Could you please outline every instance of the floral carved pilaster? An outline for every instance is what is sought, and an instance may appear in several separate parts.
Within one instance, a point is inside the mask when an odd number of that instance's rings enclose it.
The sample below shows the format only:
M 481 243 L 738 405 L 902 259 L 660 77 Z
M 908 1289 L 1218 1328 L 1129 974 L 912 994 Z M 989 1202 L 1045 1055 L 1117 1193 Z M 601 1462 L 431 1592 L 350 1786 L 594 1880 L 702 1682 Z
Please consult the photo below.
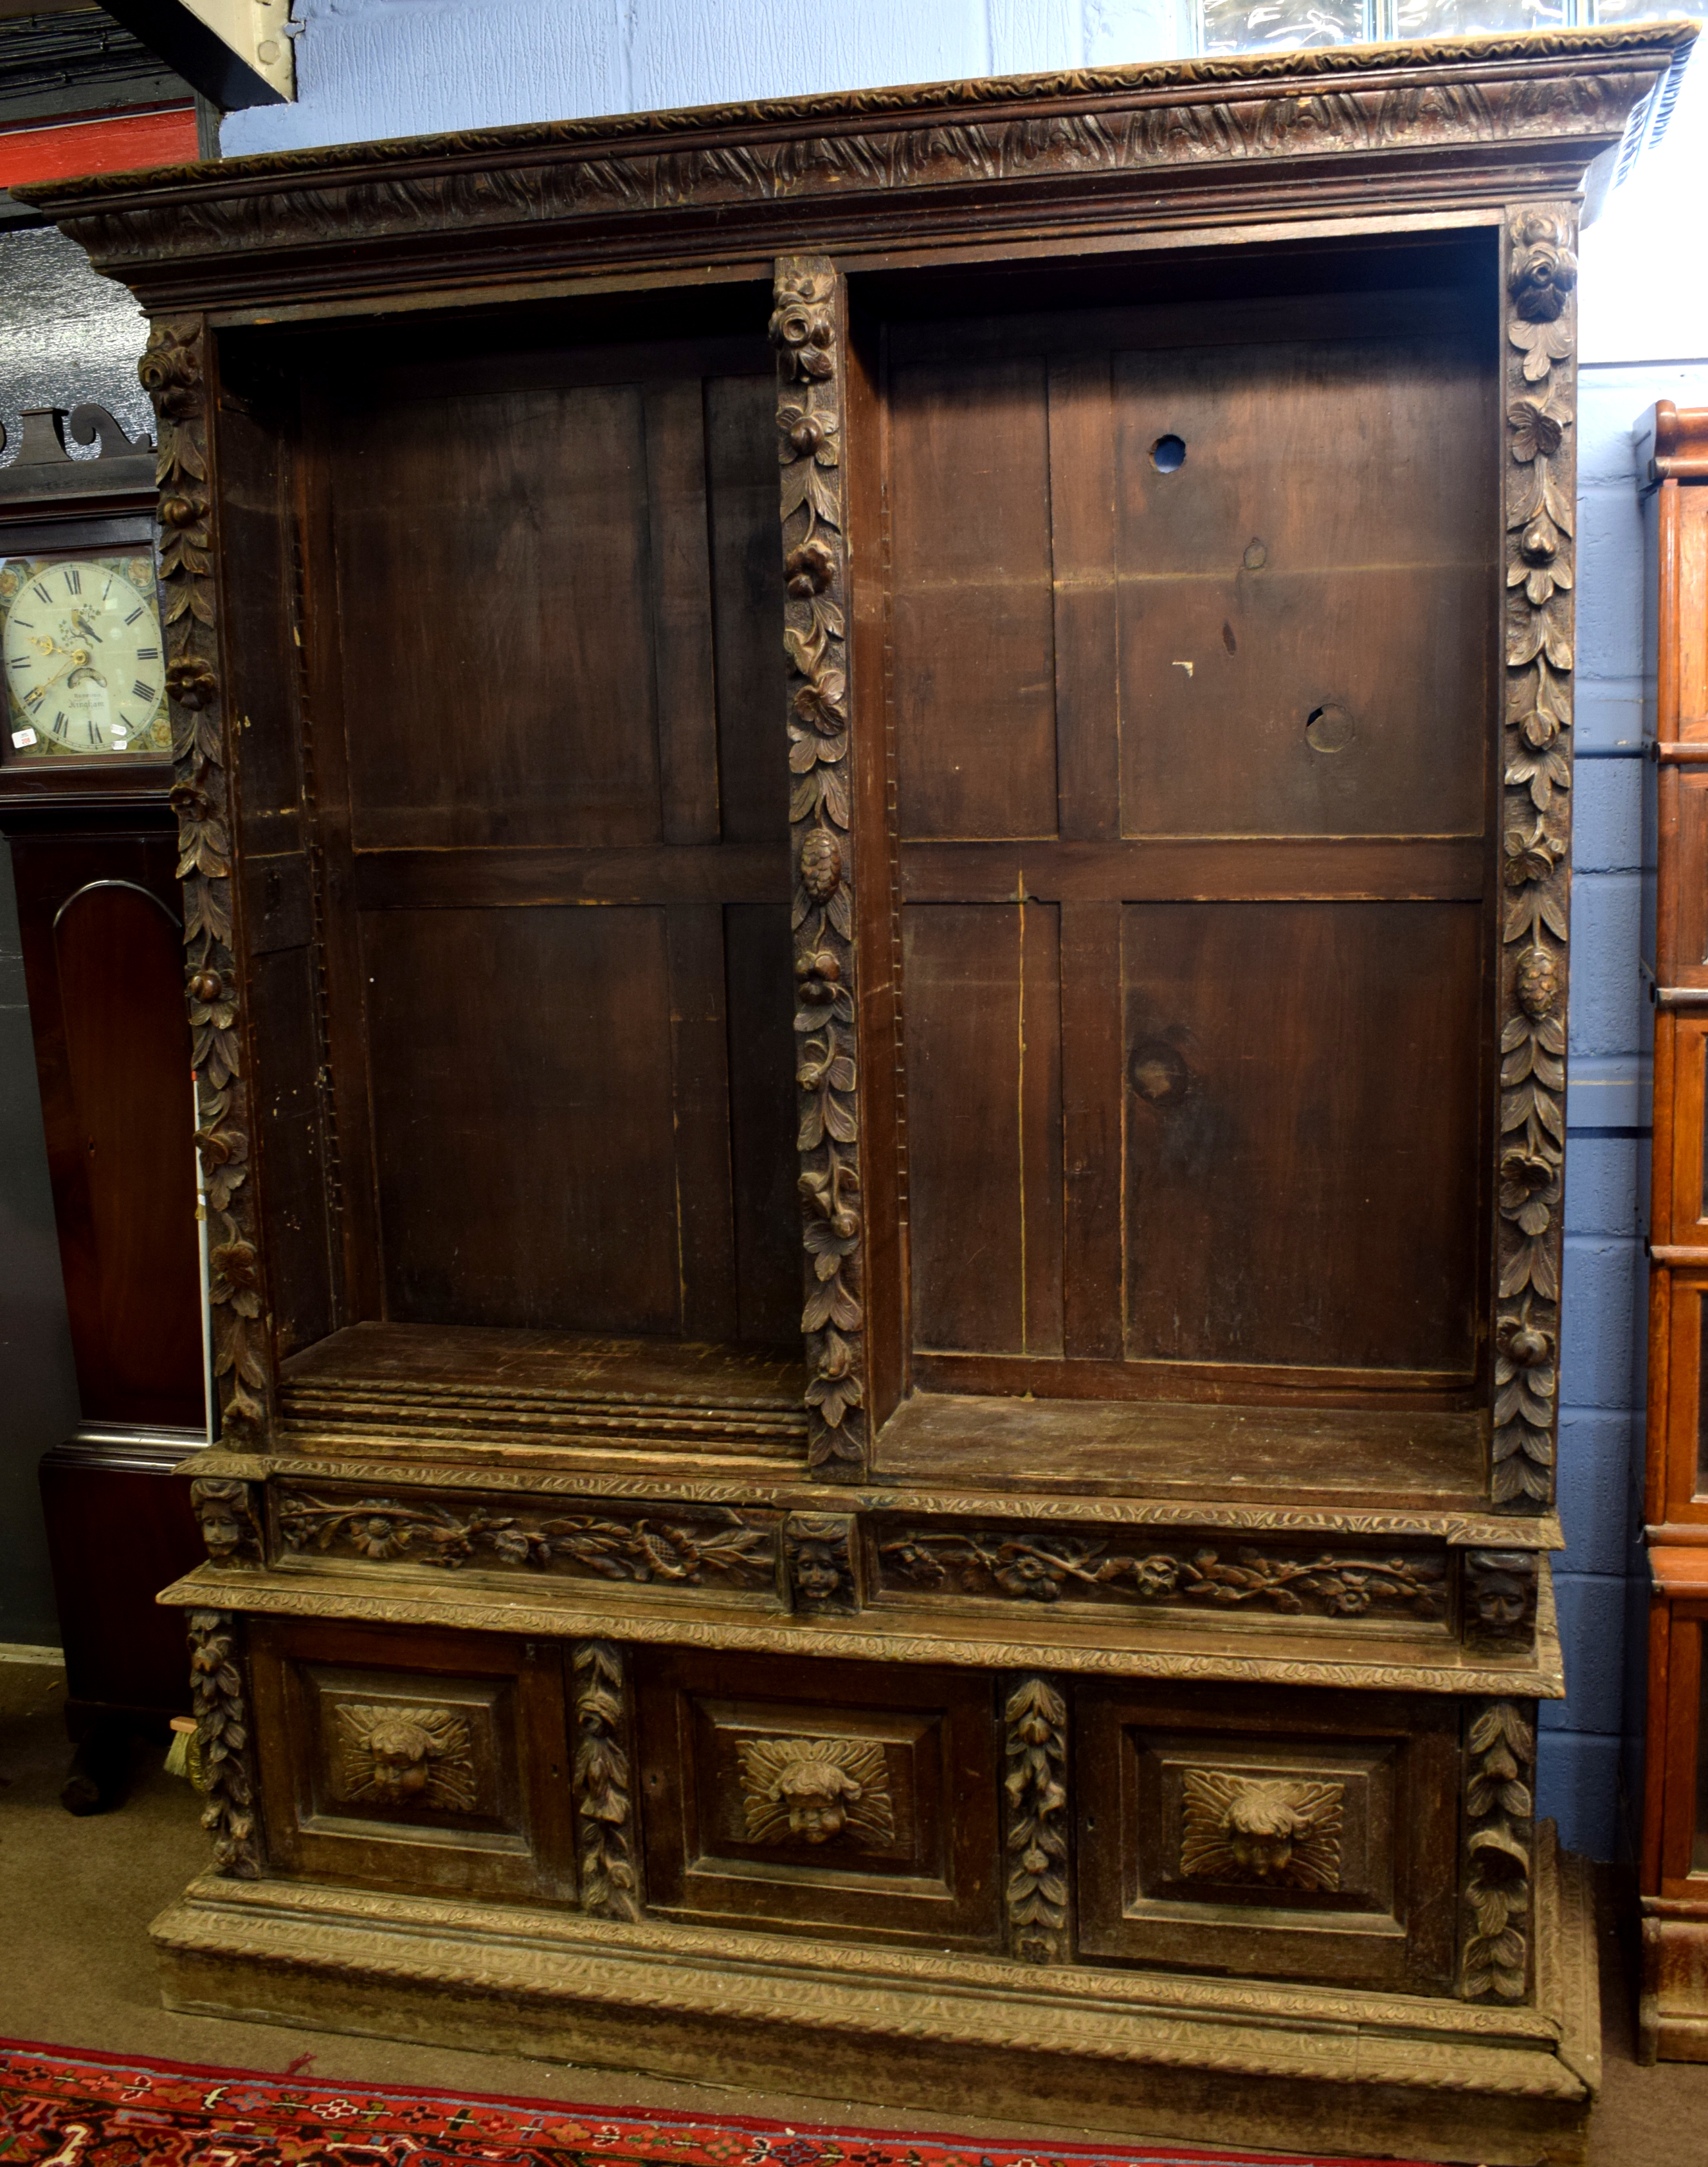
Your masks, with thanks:
M 846 631 L 846 527 L 841 445 L 846 341 L 838 278 L 828 257 L 778 258 L 770 333 L 778 356 L 777 417 L 786 605 L 784 640 L 791 674 L 788 724 L 790 761 L 800 1195 L 804 1220 L 809 1466 L 824 1479 L 858 1480 L 865 1463 L 860 1129 L 855 1024 L 856 955 L 853 937 L 850 675 Z
M 205 1798 L 201 1825 L 213 1837 L 216 1870 L 236 1878 L 257 1878 L 262 1868 L 240 1623 L 230 1612 L 192 1611 L 187 1623 L 191 1656 L 192 1699 Z
M 211 1563 L 217 1566 L 259 1566 L 264 1560 L 259 1487 L 237 1478 L 197 1478 L 191 1483 L 191 1501 Z
M 1496 1248 L 1498 1275 L 1493 1501 L 1522 1511 L 1546 1506 L 1553 1497 L 1565 1119 L 1566 992 L 1568 935 L 1575 453 L 1575 206 L 1558 204 L 1520 208 L 1508 219 L 1505 337 L 1506 442 L 1504 500 L 1507 604 L 1503 827 L 1505 890 L 1500 986 L 1501 1132 Z
M 170 799 L 178 819 L 184 905 L 186 987 L 196 1078 L 197 1147 L 203 1167 L 209 1221 L 210 1281 L 223 1439 L 247 1444 L 263 1431 L 271 1398 L 261 1269 L 248 1174 L 252 1127 L 241 1048 L 239 987 L 234 944 L 231 781 L 222 723 L 202 319 L 187 317 L 156 321 L 138 369 L 157 415 L 160 556 L 175 777 Z
M 837 1514 L 798 1513 L 788 1516 L 783 1529 L 783 1552 L 790 1608 L 805 1613 L 853 1612 L 861 1603 L 857 1523 L 852 1518 Z
M 1025 1961 L 1042 1964 L 1066 1962 L 1069 1958 L 1068 1856 L 1067 1710 L 1064 1698 L 1048 1680 L 1033 1675 L 1012 1682 L 1005 1706 L 1005 1910 L 1009 1953 Z
M 1463 1917 L 1459 1992 L 1467 2000 L 1524 2000 L 1529 1991 L 1533 1896 L 1535 1733 L 1522 1704 L 1509 1699 L 1469 1703 L 1467 1712 L 1461 1899 Z
M 576 1733 L 572 1788 L 577 1822 L 581 1907 L 592 1915 L 632 1920 L 639 1916 L 630 1771 L 626 1673 L 622 1650 L 607 1641 L 586 1641 L 576 1645 L 572 1662 Z

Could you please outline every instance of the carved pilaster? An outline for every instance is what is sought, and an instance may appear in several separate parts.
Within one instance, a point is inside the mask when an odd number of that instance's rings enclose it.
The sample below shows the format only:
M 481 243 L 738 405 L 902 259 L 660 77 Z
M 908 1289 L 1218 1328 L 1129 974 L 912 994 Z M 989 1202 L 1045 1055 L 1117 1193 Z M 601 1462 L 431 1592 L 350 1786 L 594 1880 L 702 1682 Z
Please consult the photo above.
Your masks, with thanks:
M 1476 1646 L 1529 1649 L 1534 1640 L 1539 1586 L 1539 1559 L 1534 1551 L 1467 1551 L 1464 1555 L 1464 1638 Z
M 160 555 L 175 775 L 170 801 L 178 817 L 185 925 L 186 987 L 197 1089 L 197 1144 L 206 1183 L 215 1371 L 220 1382 L 222 1438 L 247 1444 L 264 1430 L 272 1394 L 263 1277 L 248 1172 L 252 1132 L 241 1053 L 241 990 L 235 950 L 230 773 L 221 713 L 203 319 L 189 316 L 156 321 L 138 371 L 157 414 Z
M 257 1878 L 262 1863 L 240 1621 L 229 1613 L 212 1610 L 191 1612 L 187 1624 L 191 1654 L 192 1699 L 205 1798 L 201 1825 L 213 1836 L 215 1866 L 219 1873 L 244 1878 Z
M 1005 1706 L 1005 1910 L 1009 1952 L 1025 1961 L 1040 1964 L 1067 1962 L 1070 1957 L 1068 1828 L 1067 1708 L 1063 1697 L 1047 1679 L 1033 1675 L 1012 1682 Z
M 809 1466 L 826 1480 L 859 1480 L 866 1454 L 862 1242 L 863 1232 L 857 1056 L 849 649 L 846 638 L 846 525 L 841 444 L 846 347 L 843 294 L 829 257 L 779 257 L 770 332 L 778 356 L 777 416 L 786 607 L 784 642 L 791 671 L 788 711 L 800 1173 L 805 1252 L 804 1329 L 809 1376 Z
M 1506 897 L 1498 986 L 1502 1089 L 1496 1243 L 1498 1295 L 1492 1499 L 1522 1511 L 1546 1505 L 1553 1497 L 1565 1116 L 1567 952 L 1568 944 L 1574 495 L 1576 208 L 1567 203 L 1518 207 L 1508 216 L 1505 332 L 1506 703 L 1504 736 L 1503 847 Z
M 1509 1699 L 1469 1703 L 1467 1715 L 1461 1884 L 1462 1926 L 1459 1992 L 1467 2000 L 1525 2000 L 1530 1988 L 1533 1894 L 1535 1733 L 1525 1704 Z
M 572 1662 L 576 1735 L 572 1788 L 577 1820 L 581 1909 L 594 1915 L 632 1920 L 639 1916 L 638 1872 L 634 1855 L 625 1664 L 621 1650 L 608 1641 L 583 1641 L 576 1645 Z
M 861 1602 L 857 1524 L 852 1518 L 835 1514 L 793 1514 L 784 1523 L 783 1548 L 790 1605 L 796 1612 L 844 1613 L 858 1610 Z
M 199 1477 L 191 1482 L 191 1499 L 211 1564 L 219 1566 L 259 1566 L 264 1560 L 260 1487 L 239 1479 Z

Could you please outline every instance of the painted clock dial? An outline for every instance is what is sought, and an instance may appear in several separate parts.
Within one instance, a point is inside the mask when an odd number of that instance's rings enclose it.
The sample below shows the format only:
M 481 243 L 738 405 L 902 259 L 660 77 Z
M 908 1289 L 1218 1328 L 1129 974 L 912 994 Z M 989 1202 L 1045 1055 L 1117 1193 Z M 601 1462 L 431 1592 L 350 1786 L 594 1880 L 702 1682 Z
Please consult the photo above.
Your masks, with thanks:
M 150 559 L 129 554 L 8 562 L 0 572 L 0 610 L 5 613 L 0 659 L 7 690 L 7 742 L 9 758 L 162 755 L 169 742 L 163 703 L 165 677 L 164 647 Z

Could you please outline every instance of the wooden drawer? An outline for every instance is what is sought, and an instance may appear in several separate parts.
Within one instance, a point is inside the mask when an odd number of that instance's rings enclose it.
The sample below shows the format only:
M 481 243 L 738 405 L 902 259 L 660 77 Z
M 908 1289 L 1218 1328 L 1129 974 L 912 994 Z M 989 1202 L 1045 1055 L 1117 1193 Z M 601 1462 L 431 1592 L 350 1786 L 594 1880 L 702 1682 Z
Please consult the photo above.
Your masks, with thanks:
M 1083 1957 L 1437 1994 L 1451 1988 L 1459 1762 L 1456 1703 L 1367 1694 L 1284 1695 L 1086 1686 L 1077 1696 L 1079 1952 Z
M 278 1869 L 310 1878 L 434 1893 L 511 1898 L 572 1898 L 575 1890 L 561 1646 L 497 1636 L 256 1619 L 251 1648 L 268 1855 Z
M 1000 1937 L 997 1730 L 994 1678 L 976 1672 L 660 1650 L 635 1655 L 642 1820 L 650 1909 L 687 1919 L 740 1920 L 782 1932 L 841 1928 L 875 1937 L 969 1947 L 995 1946 Z

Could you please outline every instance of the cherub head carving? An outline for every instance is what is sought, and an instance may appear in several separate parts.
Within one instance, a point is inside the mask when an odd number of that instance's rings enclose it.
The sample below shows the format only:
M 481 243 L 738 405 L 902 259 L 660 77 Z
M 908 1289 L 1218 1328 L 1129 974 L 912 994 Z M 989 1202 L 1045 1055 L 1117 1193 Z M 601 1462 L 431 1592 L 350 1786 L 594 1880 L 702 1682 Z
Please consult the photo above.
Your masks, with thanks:
M 1243 1778 L 1222 1771 L 1188 1770 L 1184 1776 L 1181 1872 L 1186 1878 L 1287 1884 L 1311 1890 L 1339 1886 L 1343 1785 L 1288 1779 Z
M 475 1788 L 467 1723 L 445 1709 L 362 1705 L 346 1703 L 337 1708 L 341 1749 L 340 1789 L 344 1798 L 399 1809 L 423 1806 L 466 1811 L 474 1807 Z
M 743 1800 L 749 1841 L 771 1843 L 793 1837 L 817 1846 L 847 1834 L 870 1845 L 887 1844 L 894 1836 L 894 1820 L 883 1749 L 874 1741 L 845 1739 L 784 1738 L 743 1741 L 740 1748 Z

